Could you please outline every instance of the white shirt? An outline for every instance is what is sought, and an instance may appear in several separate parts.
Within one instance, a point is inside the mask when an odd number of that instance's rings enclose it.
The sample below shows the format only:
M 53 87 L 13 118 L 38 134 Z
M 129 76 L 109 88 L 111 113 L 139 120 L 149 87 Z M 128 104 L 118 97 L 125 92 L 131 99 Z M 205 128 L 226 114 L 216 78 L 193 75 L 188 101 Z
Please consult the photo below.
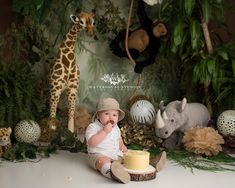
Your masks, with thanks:
M 89 147 L 89 145 L 87 145 L 88 153 L 95 153 L 102 154 L 111 158 L 114 160 L 118 160 L 118 156 L 123 156 L 123 154 L 121 150 L 119 148 L 119 142 L 121 137 L 121 133 L 119 128 L 117 124 L 115 124 L 111 132 L 107 134 L 105 138 L 99 144 L 94 147 Z M 103 126 L 96 118 L 95 122 L 91 123 L 87 128 L 86 130 L 85 137 L 87 141 L 95 134 L 102 130 L 103 128 Z

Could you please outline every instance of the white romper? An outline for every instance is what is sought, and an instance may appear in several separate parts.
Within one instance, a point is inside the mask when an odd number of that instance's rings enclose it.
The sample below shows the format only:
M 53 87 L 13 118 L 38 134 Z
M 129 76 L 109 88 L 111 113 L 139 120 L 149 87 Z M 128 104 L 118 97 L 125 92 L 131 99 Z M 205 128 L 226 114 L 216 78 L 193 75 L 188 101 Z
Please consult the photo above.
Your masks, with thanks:
M 118 157 L 123 157 L 123 154 L 121 150 L 120 151 L 119 142 L 121 137 L 121 133 L 119 128 L 117 124 L 115 124 L 111 132 L 107 134 L 103 141 L 96 146 L 94 147 L 89 147 L 87 144 L 88 156 L 88 162 L 92 167 L 96 169 L 95 166 L 97 158 L 102 156 L 106 156 L 112 159 L 113 160 L 117 160 L 120 158 Z M 103 126 L 97 119 L 87 127 L 85 135 L 85 138 L 87 142 L 93 135 L 97 133 L 103 129 Z

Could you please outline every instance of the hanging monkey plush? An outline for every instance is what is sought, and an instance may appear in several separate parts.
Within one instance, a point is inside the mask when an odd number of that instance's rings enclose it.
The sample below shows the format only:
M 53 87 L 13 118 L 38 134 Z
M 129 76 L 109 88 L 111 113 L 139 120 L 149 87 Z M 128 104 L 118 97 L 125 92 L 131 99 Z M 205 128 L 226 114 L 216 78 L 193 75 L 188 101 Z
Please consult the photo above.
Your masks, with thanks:
M 143 0 L 139 0 L 137 9 L 137 13 L 141 26 L 137 29 L 133 31 L 129 31 L 128 44 L 128 48 L 130 53 L 132 57 L 136 63 L 134 70 L 137 73 L 142 73 L 144 67 L 153 64 L 155 61 L 155 59 L 161 45 L 161 41 L 167 39 L 168 35 L 168 31 L 166 25 L 162 22 L 158 21 L 154 22 L 148 17 L 145 11 L 145 4 Z M 121 30 L 110 44 L 110 48 L 113 53 L 117 56 L 122 57 L 128 57 L 125 48 L 125 38 L 126 30 Z

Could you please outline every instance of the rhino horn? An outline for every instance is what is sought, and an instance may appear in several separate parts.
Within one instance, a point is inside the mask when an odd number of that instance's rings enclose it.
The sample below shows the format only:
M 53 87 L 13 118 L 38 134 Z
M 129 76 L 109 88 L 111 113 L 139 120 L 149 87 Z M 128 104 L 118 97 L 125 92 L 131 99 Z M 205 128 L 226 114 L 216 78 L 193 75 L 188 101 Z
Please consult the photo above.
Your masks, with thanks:
M 160 101 L 159 107 L 161 111 L 165 110 L 164 101 L 162 101 L 164 100 Z
M 162 115 L 164 120 L 165 120 L 169 119 L 165 111 L 164 111 Z
M 156 128 L 163 128 L 164 126 L 164 122 L 161 116 L 161 114 L 160 110 L 158 110 L 156 120 Z

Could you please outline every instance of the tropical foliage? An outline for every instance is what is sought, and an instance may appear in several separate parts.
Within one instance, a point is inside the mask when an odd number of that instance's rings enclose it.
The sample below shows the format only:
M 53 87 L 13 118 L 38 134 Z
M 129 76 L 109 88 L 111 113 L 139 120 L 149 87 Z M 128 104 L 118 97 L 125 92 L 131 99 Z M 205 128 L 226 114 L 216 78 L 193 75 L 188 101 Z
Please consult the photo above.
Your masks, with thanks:
M 24 63 L 13 62 L 10 64 L 4 64 L 0 63 L 0 94 L 1 92 L 0 99 L 0 127 L 5 126 L 4 127 L 8 126 L 13 127 L 14 124 L 20 120 L 25 119 L 35 119 L 40 118 L 40 114 L 43 110 L 45 106 L 40 95 L 39 90 L 37 86 L 37 77 L 31 68 L 30 64 Z
M 150 67 L 146 67 L 146 71 L 143 77 L 143 81 L 142 88 L 147 96 L 151 96 L 151 100 L 154 105 L 154 106 L 158 106 L 159 102 L 162 100 L 167 102 L 170 101 L 177 100 L 181 98 L 185 91 L 181 88 L 181 82 L 183 83 L 181 76 L 181 69 L 182 69 L 179 61 L 172 57 L 166 58 L 162 55 L 158 55 L 156 59 L 156 62 Z M 153 87 L 148 87 L 151 86 Z
M 205 94 L 204 102 L 208 104 L 208 109 L 212 112 L 216 106 L 220 112 L 225 108 L 234 108 L 234 102 L 226 105 L 227 100 L 230 101 L 235 101 L 234 85 L 235 79 L 235 71 L 234 67 L 235 53 L 235 47 L 234 43 L 224 43 L 218 33 L 214 32 L 213 36 L 210 30 L 209 23 L 224 25 L 224 12 L 225 8 L 224 6 L 225 2 L 220 0 L 193 0 L 189 1 L 175 0 L 165 0 L 160 6 L 158 15 L 160 20 L 167 22 L 170 26 L 171 38 L 163 50 L 167 54 L 175 54 L 180 60 L 185 67 L 189 67 L 193 65 L 192 74 L 194 83 L 201 84 L 204 88 L 204 96 Z
M 164 0 L 161 4 L 157 6 L 157 12 L 153 16 L 158 19 L 167 23 L 171 36 L 167 43 L 163 43 L 163 47 L 154 65 L 149 68 L 144 75 L 142 86 L 143 93 L 150 96 L 155 104 L 162 99 L 168 101 L 185 96 L 190 99 L 195 100 L 199 97 L 205 96 L 203 102 L 207 103 L 211 111 L 221 111 L 227 108 L 233 108 L 235 99 L 234 95 L 235 55 L 235 48 L 233 43 L 224 43 L 219 34 L 210 32 L 209 23 L 213 22 L 219 25 L 224 25 L 224 4 L 219 0 L 193 0 L 189 1 L 175 0 Z M 123 10 L 111 0 L 105 1 L 100 0 L 92 1 L 73 0 L 69 1 L 51 1 L 44 0 L 28 1 L 24 0 L 20 1 L 14 0 L 13 5 L 14 10 L 21 16 L 20 19 L 23 23 L 21 27 L 17 25 L 13 25 L 10 31 L 11 35 L 4 44 L 5 36 L 1 38 L 0 44 L 5 50 L 1 52 L 1 56 L 6 58 L 2 60 L 9 62 L 21 59 L 42 68 L 40 72 L 39 79 L 44 92 L 48 92 L 48 88 L 46 79 L 51 65 L 56 52 L 57 47 L 67 31 L 69 26 L 69 13 L 79 12 L 81 9 L 86 10 L 96 9 L 96 34 L 94 39 L 88 40 L 84 36 L 80 37 L 77 46 L 77 54 L 88 53 L 89 57 L 85 65 L 78 62 L 79 66 L 85 66 L 85 69 L 90 76 L 89 78 L 82 77 L 79 94 L 80 102 L 89 104 L 91 106 L 95 103 L 95 99 L 102 95 L 105 91 L 99 89 L 91 90 L 87 86 L 100 84 L 99 78 L 106 72 L 115 72 L 119 73 L 127 71 L 130 82 L 134 83 L 136 78 L 133 74 L 129 74 L 131 66 L 127 60 L 114 59 L 107 51 L 107 42 L 113 38 L 118 31 L 125 27 L 125 17 L 121 15 L 127 13 L 127 6 Z M 123 99 L 125 95 L 130 95 L 131 91 L 118 90 L 118 92 L 111 90 L 106 92 L 113 95 L 119 99 Z M 15 54 L 7 56 L 6 51 L 13 48 L 14 43 Z M 46 104 L 48 99 L 44 94 L 43 104 Z M 100 45 L 104 46 L 103 51 L 94 45 Z M 167 58 L 163 57 L 167 54 Z

